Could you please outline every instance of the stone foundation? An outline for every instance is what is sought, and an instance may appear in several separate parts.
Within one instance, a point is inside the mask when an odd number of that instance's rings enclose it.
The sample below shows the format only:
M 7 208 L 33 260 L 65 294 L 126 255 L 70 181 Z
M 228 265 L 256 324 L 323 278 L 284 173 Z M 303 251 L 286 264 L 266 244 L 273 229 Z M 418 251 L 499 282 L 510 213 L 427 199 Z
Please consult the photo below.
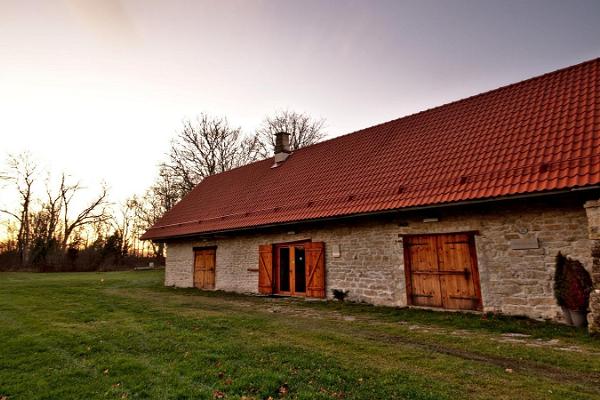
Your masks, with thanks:
M 588 201 L 585 205 L 588 221 L 588 229 L 589 237 L 592 242 L 591 247 L 592 264 L 591 271 L 592 281 L 595 287 L 590 294 L 590 302 L 589 306 L 590 312 L 588 316 L 589 333 L 600 335 L 600 200 L 596 201 Z
M 588 235 L 588 217 L 581 201 L 571 198 L 544 199 L 489 203 L 477 206 L 444 208 L 429 212 L 405 212 L 376 217 L 364 217 L 283 228 L 227 235 L 202 239 L 176 241 L 168 243 L 165 284 L 170 286 L 189 287 L 193 285 L 193 247 L 216 246 L 216 289 L 257 294 L 258 284 L 258 248 L 260 244 L 288 242 L 306 239 L 325 242 L 326 291 L 329 298 L 333 289 L 349 290 L 349 299 L 380 305 L 403 306 L 407 304 L 405 283 L 402 235 L 475 231 L 477 256 L 484 311 L 527 316 L 540 319 L 562 320 L 562 314 L 553 297 L 553 278 L 556 254 L 560 251 L 564 254 L 579 260 L 588 268 L 592 266 L 591 241 Z M 523 239 L 540 244 L 535 248 L 518 250 L 514 243 Z M 339 248 L 339 256 L 334 257 L 333 248 Z M 438 222 L 423 222 L 433 217 L 437 218 Z

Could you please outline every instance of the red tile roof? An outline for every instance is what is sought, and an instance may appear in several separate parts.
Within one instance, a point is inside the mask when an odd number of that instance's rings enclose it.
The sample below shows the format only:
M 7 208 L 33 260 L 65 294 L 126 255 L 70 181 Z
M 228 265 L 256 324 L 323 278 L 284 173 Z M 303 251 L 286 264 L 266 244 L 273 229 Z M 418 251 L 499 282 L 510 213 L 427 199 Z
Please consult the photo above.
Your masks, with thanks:
M 600 58 L 577 65 L 319 143 L 296 151 L 280 167 L 272 168 L 273 160 L 268 159 L 207 178 L 143 235 L 142 239 L 161 239 L 198 233 L 206 233 L 290 222 L 506 196 L 600 184 Z

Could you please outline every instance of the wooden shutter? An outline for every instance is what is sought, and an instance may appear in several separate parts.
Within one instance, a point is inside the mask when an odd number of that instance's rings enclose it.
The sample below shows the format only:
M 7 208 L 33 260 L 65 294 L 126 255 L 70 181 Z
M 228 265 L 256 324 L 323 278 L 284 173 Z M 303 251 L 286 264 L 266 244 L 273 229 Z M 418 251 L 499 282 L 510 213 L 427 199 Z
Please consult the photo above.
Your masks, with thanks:
M 324 242 L 309 242 L 304 245 L 305 249 L 306 265 L 306 295 L 309 297 L 325 298 L 326 295 L 325 290 L 325 259 Z
M 273 248 L 271 244 L 266 245 L 259 245 L 259 281 L 258 285 L 259 293 L 264 294 L 273 294 L 273 266 L 272 264 Z

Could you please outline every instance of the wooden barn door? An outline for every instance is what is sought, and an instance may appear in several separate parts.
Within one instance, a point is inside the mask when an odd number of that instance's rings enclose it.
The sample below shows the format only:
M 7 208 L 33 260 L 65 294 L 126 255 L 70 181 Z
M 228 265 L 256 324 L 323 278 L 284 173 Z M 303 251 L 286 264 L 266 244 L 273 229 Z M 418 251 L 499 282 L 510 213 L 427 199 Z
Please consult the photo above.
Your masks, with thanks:
M 437 247 L 437 241 L 435 236 L 418 236 L 405 238 L 405 251 L 408 255 L 410 274 L 407 280 L 410 284 L 409 300 L 412 305 L 438 307 L 442 307 L 441 287 L 438 274 L 439 272 L 436 249 Z
M 438 259 L 440 275 L 440 281 L 442 292 L 442 303 L 445 308 L 454 309 L 470 309 L 474 310 L 481 309 L 481 297 L 473 234 L 450 234 L 448 235 L 441 235 L 437 237 L 438 247 Z
M 480 310 L 482 307 L 478 273 L 473 235 L 468 233 L 449 234 L 412 236 L 405 237 L 405 266 L 408 300 L 409 304 L 422 306 L 439 307 L 451 309 Z
M 194 260 L 194 287 L 202 289 L 215 289 L 215 278 L 216 250 L 212 248 L 210 249 L 196 249 L 194 252 L 195 255 Z

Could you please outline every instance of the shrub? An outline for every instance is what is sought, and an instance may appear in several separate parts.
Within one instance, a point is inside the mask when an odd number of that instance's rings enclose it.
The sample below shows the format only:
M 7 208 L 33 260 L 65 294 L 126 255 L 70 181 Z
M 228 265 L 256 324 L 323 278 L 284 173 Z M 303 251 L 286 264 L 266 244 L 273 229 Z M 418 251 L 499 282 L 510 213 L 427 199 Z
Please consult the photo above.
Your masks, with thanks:
M 589 302 L 589 295 L 593 287 L 591 277 L 588 272 L 579 261 L 566 257 L 559 252 L 556 258 L 556 266 L 554 280 L 554 291 L 555 297 L 559 305 L 565 307 L 570 310 L 583 311 L 587 310 Z
M 349 291 L 348 290 L 334 289 L 333 288 L 332 292 L 335 299 L 340 301 L 344 301 L 347 296 Z
M 560 251 L 556 257 L 556 264 L 554 276 L 554 294 L 557 301 L 558 305 L 562 307 L 566 307 L 566 302 L 565 300 L 567 291 L 566 287 L 565 272 L 565 267 L 567 259 Z

